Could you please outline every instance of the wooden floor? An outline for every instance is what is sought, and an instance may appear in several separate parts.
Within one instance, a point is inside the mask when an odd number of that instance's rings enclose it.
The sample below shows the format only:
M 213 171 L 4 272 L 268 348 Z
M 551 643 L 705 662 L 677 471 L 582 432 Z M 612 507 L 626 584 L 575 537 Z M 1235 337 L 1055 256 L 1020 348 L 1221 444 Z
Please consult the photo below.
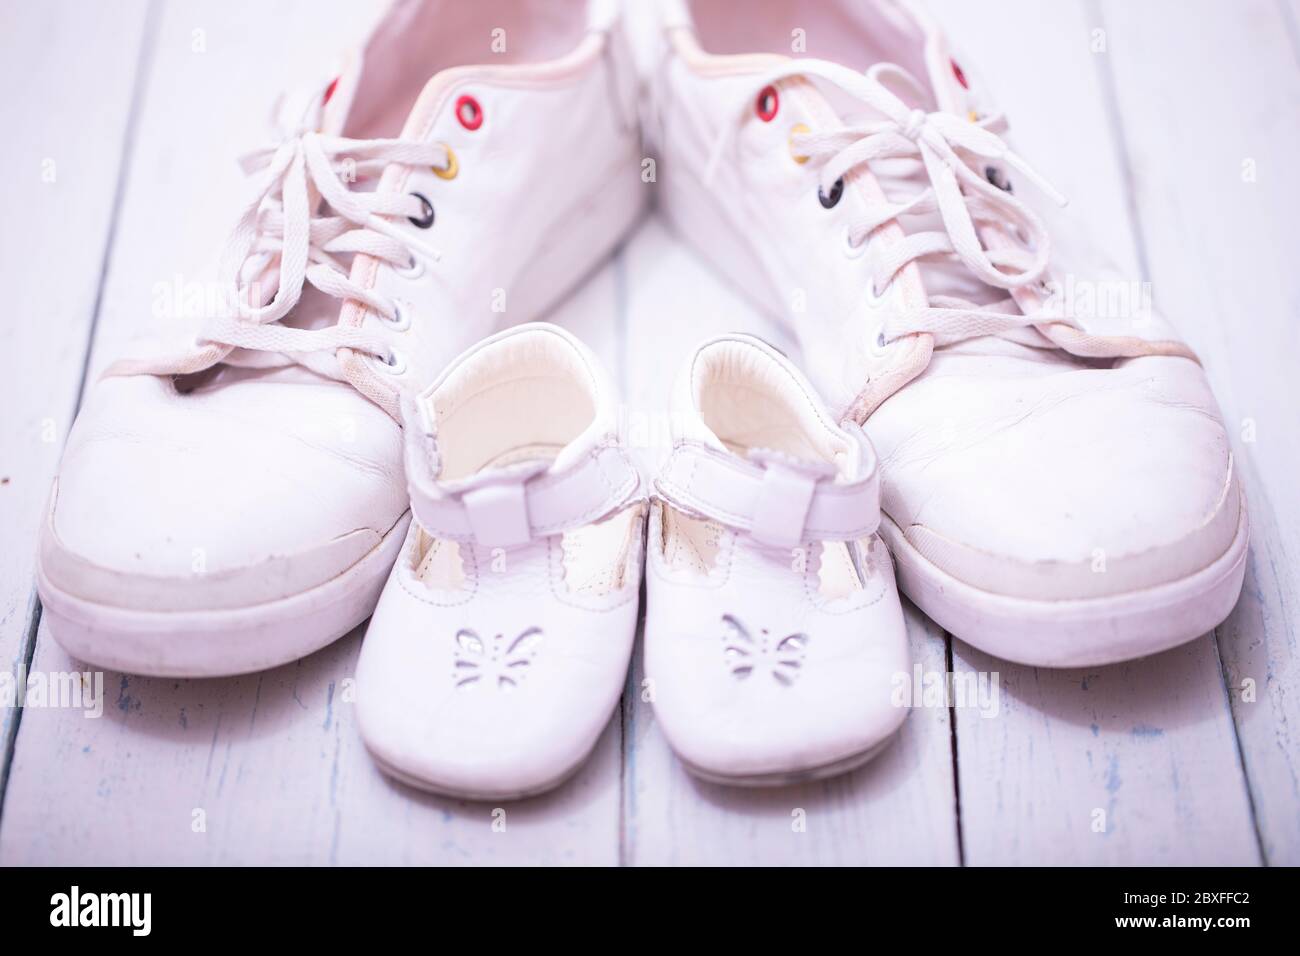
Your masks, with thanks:
M 913 655 L 925 670 L 998 674 L 999 708 L 917 708 L 896 743 L 869 767 L 841 779 L 782 790 L 746 793 L 693 782 L 674 761 L 639 691 L 639 653 L 623 704 L 582 773 L 551 797 L 499 808 L 432 798 L 386 781 L 369 762 L 356 732 L 350 689 L 364 628 L 305 660 L 261 675 L 210 681 L 155 680 L 108 673 L 103 717 L 53 707 L 0 707 L 0 863 L 933 864 L 1300 864 L 1300 492 L 1300 249 L 1294 227 L 1300 212 L 1300 0 L 948 0 L 932 4 L 1011 115 L 1017 145 L 1070 197 L 1075 215 L 1152 293 L 1206 361 L 1249 494 L 1253 542 L 1242 601 L 1217 632 L 1153 659 L 1089 671 L 1043 671 L 997 662 L 951 638 L 908 605 Z M 158 283 L 186 274 L 220 246 L 241 184 L 233 157 L 259 142 L 273 93 L 313 72 L 374 14 L 355 0 L 212 0 L 0 2 L 0 66 L 6 174 L 1 180 L 0 265 L 10 297 L 0 336 L 0 668 L 45 673 L 79 669 L 47 635 L 32 582 L 37 520 L 68 429 L 87 384 L 146 324 Z M 600 350 L 624 383 L 629 433 L 648 460 L 662 450 L 664 394 L 685 342 L 732 327 L 776 335 L 652 218 L 555 317 Z

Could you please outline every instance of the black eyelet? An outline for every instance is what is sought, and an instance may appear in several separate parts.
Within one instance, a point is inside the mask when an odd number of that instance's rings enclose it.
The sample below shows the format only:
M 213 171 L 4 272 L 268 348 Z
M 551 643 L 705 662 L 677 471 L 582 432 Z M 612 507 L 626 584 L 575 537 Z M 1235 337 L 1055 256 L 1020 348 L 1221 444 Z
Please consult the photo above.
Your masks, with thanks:
M 828 195 L 819 186 L 818 193 L 818 197 L 819 201 L 824 208 L 829 209 L 835 206 L 839 202 L 843 192 L 843 178 L 836 180 L 832 185 Z
M 993 166 L 987 166 L 985 170 L 985 175 L 988 182 L 1004 192 L 1012 193 L 1013 189 L 1009 180 L 1004 176 L 1000 170 Z
M 409 221 L 416 226 L 422 229 L 428 229 L 433 225 L 435 218 L 435 212 L 432 203 L 422 194 L 413 192 L 411 195 L 420 200 L 425 214 L 421 218 L 412 217 L 408 217 Z

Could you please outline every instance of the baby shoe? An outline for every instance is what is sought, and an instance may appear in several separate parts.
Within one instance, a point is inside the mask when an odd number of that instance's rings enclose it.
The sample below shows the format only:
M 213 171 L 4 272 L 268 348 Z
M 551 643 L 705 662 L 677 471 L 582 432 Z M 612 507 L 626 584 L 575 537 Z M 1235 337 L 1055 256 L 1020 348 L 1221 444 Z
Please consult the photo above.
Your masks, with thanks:
M 890 560 L 876 532 L 879 516 L 876 458 L 861 429 L 850 423 L 838 427 L 804 376 L 775 349 L 750 336 L 728 335 L 707 342 L 690 358 L 673 388 L 674 449 L 657 478 L 648 539 L 645 662 L 655 717 L 671 746 L 690 771 L 710 781 L 746 785 L 778 784 L 843 772 L 865 762 L 882 749 L 907 716 L 893 692 L 909 668 L 909 650 Z
M 368 617 L 406 536 L 409 514 L 402 474 L 399 397 L 426 387 L 448 359 L 498 325 L 540 315 L 597 263 L 634 221 L 642 200 L 634 77 L 608 2 L 580 4 L 396 2 L 365 45 L 333 78 L 281 100 L 280 142 L 248 158 L 257 182 L 223 258 L 227 306 L 206 317 L 192 339 L 157 357 L 119 362 L 94 389 L 70 434 L 39 544 L 38 587 L 53 637 L 76 657 L 96 665 L 147 674 L 205 676 L 251 671 L 288 662 L 336 639 Z
M 406 408 L 406 460 L 414 520 L 365 637 L 356 675 L 359 731 L 383 771 L 416 787 L 471 799 L 508 799 L 539 793 L 565 780 L 590 752 L 621 695 L 636 628 L 646 510 L 638 472 L 618 443 L 616 394 L 596 358 L 570 334 L 550 324 L 531 324 L 501 332 L 468 350 Z
M 909 3 L 873 0 L 811 4 L 774 0 L 747 11 L 741 28 L 722 0 L 672 1 L 663 5 L 666 51 L 655 76 L 651 128 L 661 160 L 660 198 L 669 218 L 742 290 L 786 321 L 799 338 L 808 372 L 837 415 L 862 423 L 881 457 L 882 535 L 893 553 L 903 590 L 944 629 L 994 655 L 1038 666 L 1091 666 L 1149 654 L 1205 634 L 1229 613 L 1241 590 L 1248 534 L 1247 513 L 1224 424 L 1199 361 L 1165 319 L 1147 309 L 1140 283 L 1115 272 L 1082 246 L 1079 227 L 1061 220 L 1054 191 L 1003 141 L 1005 123 L 970 68 L 955 61 L 939 28 Z M 792 36 L 803 36 L 818 58 L 789 58 Z

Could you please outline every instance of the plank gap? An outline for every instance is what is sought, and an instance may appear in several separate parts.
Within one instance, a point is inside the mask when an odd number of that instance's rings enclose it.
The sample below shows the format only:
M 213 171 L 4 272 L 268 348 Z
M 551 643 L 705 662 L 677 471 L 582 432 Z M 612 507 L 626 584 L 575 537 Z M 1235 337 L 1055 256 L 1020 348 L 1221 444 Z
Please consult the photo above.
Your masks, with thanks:
M 1103 100 L 1102 104 L 1123 181 L 1124 200 L 1128 216 L 1129 229 L 1135 249 L 1140 280 L 1148 284 L 1151 278 L 1145 233 L 1137 197 L 1136 182 L 1128 140 L 1119 105 L 1113 65 L 1109 55 L 1094 57 Z M 1108 39 L 1109 37 L 1099 0 L 1085 0 L 1085 14 Z
M 1246 759 L 1236 715 L 1231 701 L 1232 687 L 1231 680 L 1223 661 L 1219 646 L 1219 628 L 1215 627 L 1211 643 L 1224 687 L 1224 705 L 1229 713 L 1236 755 L 1246 796 L 1251 825 L 1254 832 L 1260 863 L 1266 866 L 1270 863 L 1258 814 L 1254 795 L 1246 769 Z
M 102 313 L 106 286 L 113 255 L 130 170 L 134 153 L 134 147 L 143 101 L 146 95 L 145 83 L 152 73 L 153 60 L 158 41 L 160 17 L 159 8 L 160 0 L 149 0 L 145 18 L 142 41 L 133 84 L 108 227 L 100 268 L 89 332 L 73 412 L 74 421 L 84 399 L 99 324 Z
M 948 709 L 953 786 L 955 831 L 958 867 L 966 867 L 965 845 L 962 822 L 962 812 L 957 721 L 955 695 L 949 694 Z M 945 663 L 949 688 L 955 674 L 953 656 L 953 638 L 947 631 L 942 632 L 945 648 Z
M 14 716 L 3 742 L 3 761 L 0 765 L 0 824 L 3 824 L 5 799 L 16 748 L 17 739 L 26 703 L 26 693 L 16 693 Z M 36 594 L 33 589 L 30 605 L 28 629 L 24 636 L 23 651 L 23 679 L 30 673 L 35 653 L 36 639 L 42 615 L 42 607 Z

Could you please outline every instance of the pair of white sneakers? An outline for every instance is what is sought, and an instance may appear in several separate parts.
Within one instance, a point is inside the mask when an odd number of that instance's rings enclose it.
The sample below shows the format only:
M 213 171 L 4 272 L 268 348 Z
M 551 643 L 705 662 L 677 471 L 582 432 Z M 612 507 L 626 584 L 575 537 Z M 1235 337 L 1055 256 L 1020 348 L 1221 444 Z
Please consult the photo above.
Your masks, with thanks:
M 1081 314 L 1064 292 L 1071 277 L 1109 281 L 1097 265 L 1052 249 L 1064 232 L 1032 204 L 1048 188 L 1001 139 L 1005 123 L 926 15 L 902 0 L 855 3 L 659 3 L 661 48 L 644 94 L 613 4 L 398 2 L 337 75 L 284 102 L 281 142 L 249 159 L 260 178 L 222 260 L 233 303 L 177 346 L 111 367 L 73 427 L 41 537 L 37 580 L 52 635 L 79 659 L 145 674 L 216 676 L 273 667 L 324 646 L 374 614 L 360 659 L 358 711 L 366 743 L 389 772 L 431 789 L 486 798 L 532 793 L 565 777 L 592 746 L 622 689 L 635 628 L 642 560 L 647 570 L 646 652 L 656 717 L 693 771 L 720 780 L 763 783 L 840 770 L 870 757 L 902 722 L 888 687 L 909 661 L 887 544 L 906 594 L 950 632 L 995 655 L 1042 666 L 1093 665 L 1148 654 L 1196 637 L 1224 619 L 1242 587 L 1247 517 L 1224 426 L 1198 362 L 1160 316 Z M 791 324 L 813 384 L 771 347 L 738 335 L 711 341 L 690 356 L 673 395 L 674 449 L 647 492 L 618 442 L 611 385 L 587 349 L 554 326 L 527 325 L 479 342 L 501 319 L 536 319 L 589 271 L 634 223 L 652 190 L 674 225 L 741 288 Z M 658 185 L 641 182 L 643 124 L 659 160 Z M 798 30 L 817 58 L 786 56 Z

